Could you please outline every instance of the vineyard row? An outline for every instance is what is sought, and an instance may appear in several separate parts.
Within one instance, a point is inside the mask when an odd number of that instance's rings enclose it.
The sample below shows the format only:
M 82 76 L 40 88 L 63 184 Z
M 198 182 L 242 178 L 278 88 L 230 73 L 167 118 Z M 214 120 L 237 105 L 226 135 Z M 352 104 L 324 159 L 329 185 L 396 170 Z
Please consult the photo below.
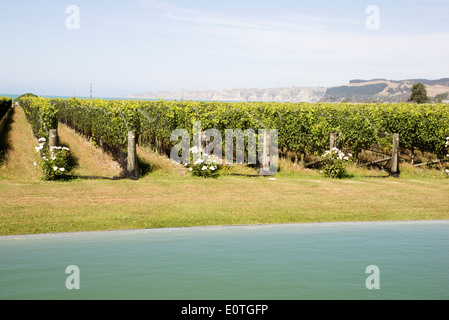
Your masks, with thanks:
M 414 152 L 418 151 L 435 154 L 442 159 L 447 153 L 444 142 L 449 134 L 449 104 L 411 104 L 407 103 L 391 104 L 301 103 L 269 103 L 257 102 L 243 103 L 184 101 L 156 101 L 81 99 L 74 98 L 68 99 L 33 98 L 27 97 L 20 101 L 37 137 L 47 137 L 49 129 L 56 129 L 59 121 L 65 123 L 104 148 L 110 150 L 124 160 L 129 130 L 134 130 L 141 145 L 151 145 L 168 154 L 177 141 L 170 141 L 171 132 L 177 129 L 187 129 L 191 135 L 194 121 L 200 121 L 203 130 L 216 129 L 223 133 L 228 129 L 254 130 L 263 129 L 278 129 L 278 145 L 281 152 L 289 151 L 305 155 L 320 155 L 329 148 L 330 133 L 336 133 L 336 146 L 357 156 L 362 150 L 373 149 L 389 153 L 392 147 L 392 135 L 397 132 L 400 137 L 400 151 Z

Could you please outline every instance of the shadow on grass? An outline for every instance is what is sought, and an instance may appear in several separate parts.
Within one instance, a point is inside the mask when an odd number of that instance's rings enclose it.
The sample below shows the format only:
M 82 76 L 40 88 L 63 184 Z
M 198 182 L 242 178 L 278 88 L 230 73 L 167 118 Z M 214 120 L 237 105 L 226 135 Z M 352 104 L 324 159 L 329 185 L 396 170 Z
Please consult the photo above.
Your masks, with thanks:
M 157 166 L 151 163 L 150 163 L 141 157 L 137 156 L 137 161 L 139 172 L 139 177 L 143 177 L 154 171 L 158 169 Z
M 361 177 L 365 178 L 387 178 L 392 176 L 394 175 L 365 175 Z
M 126 172 L 126 170 L 122 170 L 122 171 L 119 176 L 108 177 L 100 176 L 90 176 L 82 175 L 72 176 L 68 175 L 67 177 L 70 179 L 79 179 L 94 180 L 98 179 L 98 180 L 102 179 L 107 180 L 120 180 L 130 178 L 134 180 L 138 180 L 129 176 Z M 139 177 L 137 178 L 141 178 L 152 172 L 158 168 L 154 165 L 149 163 L 142 159 L 138 157 L 137 160 L 138 161 Z M 76 158 L 74 160 L 76 163 Z
M 271 176 L 266 176 L 255 174 L 250 174 L 234 173 L 227 173 L 223 175 L 239 176 L 250 177 L 269 177 Z
M 70 168 L 75 168 L 79 166 L 79 158 L 75 156 L 72 152 L 69 152 L 69 155 L 68 164 Z M 64 143 L 62 143 L 58 144 L 62 147 L 67 147 L 70 151 L 70 146 Z
M 118 180 L 127 179 L 127 176 L 125 175 L 116 176 L 112 177 L 94 176 L 70 175 L 68 175 L 64 178 L 66 179 L 61 179 L 59 180 L 64 180 L 66 181 L 79 179 L 90 180 Z
M 11 148 L 11 145 L 9 141 L 11 128 L 12 128 L 13 121 L 14 123 L 13 116 L 15 111 L 14 108 L 10 108 L 7 113 L 0 122 L 0 166 L 2 165 L 7 153 L 8 153 Z

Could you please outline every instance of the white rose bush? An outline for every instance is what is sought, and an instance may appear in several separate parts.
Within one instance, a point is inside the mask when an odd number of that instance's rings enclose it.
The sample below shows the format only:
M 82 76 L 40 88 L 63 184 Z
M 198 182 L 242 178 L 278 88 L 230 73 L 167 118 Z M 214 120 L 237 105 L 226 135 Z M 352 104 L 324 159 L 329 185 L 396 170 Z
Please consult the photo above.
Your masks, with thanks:
M 352 154 L 348 153 L 346 156 L 341 150 L 335 147 L 330 150 L 325 151 L 321 158 L 323 167 L 321 171 L 325 176 L 332 178 L 343 178 L 346 174 L 346 165 L 352 162 Z
M 207 178 L 211 177 L 216 179 L 219 175 L 220 164 L 219 166 L 218 162 L 219 162 L 217 158 L 213 156 L 204 155 L 204 156 L 199 158 L 189 165 L 185 165 L 189 167 L 189 171 L 195 176 Z M 198 147 L 194 147 L 189 150 L 194 154 L 201 154 L 202 150 Z
M 40 163 L 42 168 L 44 180 L 56 180 L 65 179 L 68 177 L 68 173 L 73 169 L 70 163 L 70 159 L 69 148 L 60 146 L 49 147 L 51 149 L 45 148 L 46 140 L 45 138 L 39 138 L 39 147 L 35 147 L 36 152 L 40 152 L 41 156 Z M 33 165 L 37 166 L 36 161 Z

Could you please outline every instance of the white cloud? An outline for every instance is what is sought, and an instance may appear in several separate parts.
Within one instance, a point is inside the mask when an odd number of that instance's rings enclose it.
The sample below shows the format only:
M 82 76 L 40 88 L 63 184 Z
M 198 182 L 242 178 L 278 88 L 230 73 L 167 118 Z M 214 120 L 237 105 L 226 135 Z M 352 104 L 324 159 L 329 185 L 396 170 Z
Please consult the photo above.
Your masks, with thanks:
M 395 61 L 401 62 L 408 61 L 418 61 L 422 59 L 434 59 L 441 60 L 449 53 L 448 32 L 439 32 L 418 34 L 383 30 L 370 31 L 366 29 L 363 19 L 359 21 L 336 17 L 325 17 L 287 13 L 281 16 L 249 17 L 237 14 L 231 15 L 218 12 L 209 12 L 184 8 L 168 2 L 154 1 L 147 1 L 151 6 L 165 12 L 165 32 L 170 32 L 182 34 L 191 38 L 206 39 L 204 46 L 189 47 L 180 47 L 179 50 L 194 51 L 205 53 L 263 60 L 276 60 L 326 62 L 352 62 L 361 61 L 377 63 Z M 332 29 L 337 24 L 341 29 Z M 365 17 L 362 12 L 361 18 Z

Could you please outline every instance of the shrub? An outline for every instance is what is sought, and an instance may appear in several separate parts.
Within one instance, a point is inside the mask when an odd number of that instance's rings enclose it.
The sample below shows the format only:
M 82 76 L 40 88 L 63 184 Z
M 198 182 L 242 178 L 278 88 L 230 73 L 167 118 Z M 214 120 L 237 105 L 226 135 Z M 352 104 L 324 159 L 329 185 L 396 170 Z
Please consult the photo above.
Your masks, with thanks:
M 334 149 L 326 151 L 324 155 L 322 155 L 322 161 L 323 167 L 321 172 L 326 176 L 332 178 L 342 178 L 346 175 L 346 171 L 345 166 L 351 162 L 352 155 L 349 153 L 347 156 L 337 148 L 332 148 Z
M 11 106 L 12 99 L 8 97 L 0 97 L 0 120 L 2 119 L 5 114 L 6 116 L 6 114 Z
M 46 142 L 46 138 L 39 138 L 39 147 L 35 147 L 36 152 L 41 152 L 41 165 L 43 173 L 43 180 L 54 180 L 63 179 L 67 178 L 68 174 L 72 169 L 70 162 L 69 148 L 65 147 L 57 146 L 49 148 L 45 148 Z
M 216 178 L 219 176 L 219 166 L 217 163 L 218 160 L 213 156 L 204 155 L 202 158 L 197 159 L 191 164 L 189 169 L 192 173 L 192 175 L 200 177 L 209 178 L 209 177 Z M 198 147 L 194 147 L 189 150 L 194 154 L 201 154 L 201 149 L 197 148 Z

